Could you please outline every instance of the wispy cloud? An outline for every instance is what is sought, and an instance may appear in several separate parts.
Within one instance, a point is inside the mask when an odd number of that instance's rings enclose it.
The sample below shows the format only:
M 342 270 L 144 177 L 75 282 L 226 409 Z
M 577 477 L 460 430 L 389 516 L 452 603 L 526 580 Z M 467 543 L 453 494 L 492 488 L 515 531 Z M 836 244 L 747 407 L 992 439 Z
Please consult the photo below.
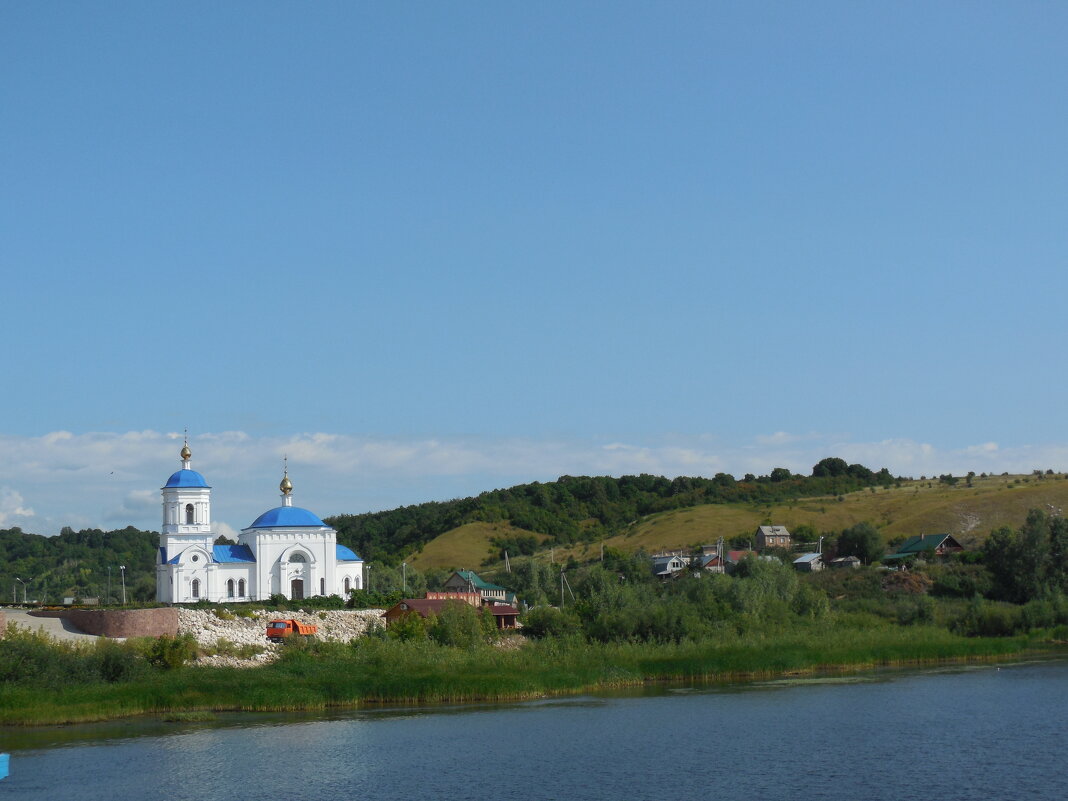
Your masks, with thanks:
M 297 501 L 322 514 L 365 511 L 466 495 L 519 482 L 552 480 L 561 475 L 616 475 L 646 473 L 664 475 L 765 474 L 776 466 L 807 475 L 818 460 L 830 455 L 908 476 L 977 472 L 1015 472 L 1068 467 L 1068 443 L 1007 446 L 985 441 L 950 449 L 902 437 L 862 443 L 840 435 L 778 433 L 730 443 L 711 435 L 671 436 L 649 441 L 464 437 L 438 438 L 362 437 L 324 432 L 302 433 L 279 437 L 257 437 L 238 430 L 197 435 L 190 438 L 195 468 L 203 471 L 214 488 L 213 513 L 219 532 L 232 536 L 262 511 L 277 503 L 283 456 L 287 455 Z M 55 534 L 62 525 L 159 527 L 159 490 L 169 473 L 179 468 L 180 433 L 147 431 L 74 433 L 60 430 L 38 437 L 0 436 L 0 525 L 19 525 L 28 530 Z

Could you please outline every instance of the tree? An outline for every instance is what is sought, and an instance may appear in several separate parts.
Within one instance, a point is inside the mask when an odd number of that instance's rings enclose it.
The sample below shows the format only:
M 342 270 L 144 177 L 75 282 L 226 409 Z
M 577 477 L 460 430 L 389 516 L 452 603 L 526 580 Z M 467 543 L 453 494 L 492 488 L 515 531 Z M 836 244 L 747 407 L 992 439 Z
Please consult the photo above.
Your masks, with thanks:
M 835 477 L 847 474 L 849 466 L 842 458 L 830 457 L 822 460 L 813 467 L 812 477 Z
M 780 482 L 788 480 L 793 476 L 787 468 L 777 467 L 770 472 L 770 480 L 773 482 Z
M 848 556 L 856 556 L 865 564 L 869 564 L 880 559 L 885 552 L 885 548 L 882 537 L 870 523 L 863 522 L 843 530 L 837 538 L 837 552 L 839 557 Z

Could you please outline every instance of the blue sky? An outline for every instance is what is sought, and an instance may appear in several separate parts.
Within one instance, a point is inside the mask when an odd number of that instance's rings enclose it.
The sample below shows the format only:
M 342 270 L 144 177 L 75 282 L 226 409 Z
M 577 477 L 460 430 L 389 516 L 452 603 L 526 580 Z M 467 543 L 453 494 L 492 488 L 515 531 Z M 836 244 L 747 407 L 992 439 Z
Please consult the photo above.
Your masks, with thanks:
M 216 517 L 236 529 L 274 503 L 281 455 L 288 452 L 300 502 L 324 515 L 424 502 L 567 473 L 804 471 L 829 454 L 906 474 L 1068 467 L 1068 425 L 1055 399 L 1063 395 L 1062 306 L 1068 284 L 1068 105 L 1063 103 L 1068 7 L 1041 3 L 453 3 L 183 3 L 8 4 L 0 8 L 0 239 L 6 377 L 0 405 L 0 524 L 53 534 L 62 525 L 158 525 L 158 488 L 177 463 L 174 435 L 189 427 L 198 464 L 216 487 Z

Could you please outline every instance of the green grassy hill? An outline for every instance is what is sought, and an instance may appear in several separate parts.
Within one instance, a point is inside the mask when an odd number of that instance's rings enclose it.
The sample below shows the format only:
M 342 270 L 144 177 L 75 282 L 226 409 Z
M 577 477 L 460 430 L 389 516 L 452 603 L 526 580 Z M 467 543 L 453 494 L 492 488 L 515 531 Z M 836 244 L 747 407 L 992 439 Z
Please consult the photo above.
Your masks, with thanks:
M 420 570 L 439 568 L 468 569 L 478 570 L 486 558 L 496 551 L 491 542 L 492 538 L 505 538 L 520 535 L 534 536 L 542 541 L 548 538 L 544 535 L 540 535 L 503 523 L 474 522 L 466 524 L 442 534 L 427 544 L 408 562 Z
M 974 479 L 972 488 L 963 479 L 954 487 L 933 480 L 904 482 L 901 487 L 867 489 L 840 496 L 795 499 L 778 503 L 742 503 L 708 504 L 649 515 L 635 522 L 623 533 L 604 538 L 603 545 L 627 552 L 679 549 L 752 533 L 758 525 L 772 523 L 793 529 L 805 523 L 822 532 L 834 532 L 867 520 L 877 527 L 889 544 L 922 533 L 951 533 L 969 548 L 979 547 L 993 528 L 1022 525 L 1028 510 L 1036 507 L 1056 512 L 1068 506 L 1068 481 L 1059 476 L 993 476 Z M 490 538 L 528 532 L 503 524 L 471 523 L 449 531 L 426 544 L 413 562 L 421 567 L 473 567 L 493 554 Z M 600 542 L 555 546 L 555 560 L 588 559 L 598 554 Z

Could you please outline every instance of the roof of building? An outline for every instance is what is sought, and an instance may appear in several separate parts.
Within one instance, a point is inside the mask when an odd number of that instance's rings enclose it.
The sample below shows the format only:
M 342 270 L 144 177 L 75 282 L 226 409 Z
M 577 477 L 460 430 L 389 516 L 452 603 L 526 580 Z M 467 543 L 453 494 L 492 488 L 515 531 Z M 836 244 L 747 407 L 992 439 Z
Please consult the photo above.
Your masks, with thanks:
M 961 547 L 951 535 L 947 533 L 938 534 L 916 535 L 911 537 L 899 546 L 897 550 L 897 554 L 913 554 L 936 549 L 942 545 L 948 539 L 953 540 L 952 547 Z
M 811 563 L 822 560 L 822 554 L 818 553 L 807 553 L 802 555 L 793 561 L 793 564 L 802 564 Z
M 250 548 L 246 545 L 213 545 L 213 560 L 218 563 L 244 563 L 255 562 L 256 560 Z
M 749 550 L 728 550 L 726 553 L 726 561 L 733 563 L 739 562 L 744 558 L 751 555 L 755 557 L 757 555 L 755 551 Z
M 336 561 L 362 561 L 358 555 L 346 546 L 338 544 L 336 546 Z
M 446 604 L 453 603 L 466 605 L 466 602 L 458 599 L 422 599 L 403 599 L 398 603 L 382 614 L 387 615 L 395 611 L 400 613 L 407 612 L 417 612 L 420 616 L 425 617 L 431 614 L 439 614 Z
M 253 529 L 262 528 L 326 527 L 323 521 L 313 513 L 303 508 L 291 506 L 280 506 L 267 511 L 260 515 L 248 528 Z
M 791 537 L 790 533 L 785 526 L 772 525 L 768 526 L 763 525 L 758 527 L 758 533 L 764 534 L 766 536 L 784 536 Z
M 210 488 L 205 479 L 199 472 L 189 469 L 181 469 L 170 476 L 164 488 L 183 488 L 187 487 L 196 488 Z
M 466 570 L 455 571 L 465 582 L 470 582 L 477 590 L 491 590 L 506 591 L 506 588 L 485 581 L 472 571 Z

